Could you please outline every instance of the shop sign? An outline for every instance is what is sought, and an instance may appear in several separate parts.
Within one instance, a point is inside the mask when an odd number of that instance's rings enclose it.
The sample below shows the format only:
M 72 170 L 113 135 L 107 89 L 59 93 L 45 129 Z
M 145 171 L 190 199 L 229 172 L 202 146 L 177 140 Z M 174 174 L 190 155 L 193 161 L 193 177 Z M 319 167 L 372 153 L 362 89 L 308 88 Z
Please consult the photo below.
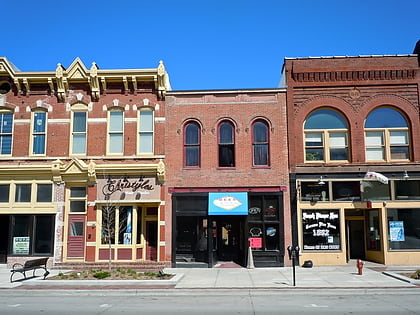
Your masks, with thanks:
M 13 240 L 13 254 L 18 254 L 25 255 L 29 254 L 29 251 L 30 237 L 14 237 Z
M 104 178 L 99 178 L 97 183 L 98 187 L 97 198 L 99 200 L 110 200 L 115 201 L 130 200 L 134 201 L 145 200 L 156 200 L 160 199 L 160 189 L 156 185 L 156 178 L 153 176 L 145 176 L 142 175 L 138 176 L 108 176 Z
M 224 193 L 209 193 L 208 214 L 211 215 L 248 215 L 248 197 L 246 192 L 235 193 L 233 192 L 228 192 Z
M 310 210 L 302 211 L 303 237 L 303 250 L 336 250 L 340 249 L 340 225 L 338 210 L 322 210 L 316 211 Z
M 252 248 L 262 248 L 262 238 L 260 237 L 252 237 L 254 238 L 249 238 L 250 246 Z
M 404 224 L 404 222 L 402 221 L 390 221 L 389 223 L 390 237 L 390 241 L 405 241 Z

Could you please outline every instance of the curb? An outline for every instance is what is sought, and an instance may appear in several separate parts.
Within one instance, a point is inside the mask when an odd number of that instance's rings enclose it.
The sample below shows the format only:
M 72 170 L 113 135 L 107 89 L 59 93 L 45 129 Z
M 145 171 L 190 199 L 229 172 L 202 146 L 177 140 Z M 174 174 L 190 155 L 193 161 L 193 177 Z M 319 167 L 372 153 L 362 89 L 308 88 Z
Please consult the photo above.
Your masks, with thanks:
M 66 286 L 70 287 L 79 286 L 94 286 L 98 287 L 105 286 L 163 286 L 174 286 L 181 280 L 184 274 L 175 274 L 171 279 L 155 280 L 90 280 L 49 280 L 48 278 L 44 280 L 42 279 L 32 279 L 27 281 L 22 285 L 27 286 L 41 287 L 44 286 L 53 287 L 61 287 Z
M 396 272 L 383 271 L 382 273 L 386 275 L 402 281 L 410 283 L 416 285 L 420 285 L 420 280 L 413 279 L 402 275 Z

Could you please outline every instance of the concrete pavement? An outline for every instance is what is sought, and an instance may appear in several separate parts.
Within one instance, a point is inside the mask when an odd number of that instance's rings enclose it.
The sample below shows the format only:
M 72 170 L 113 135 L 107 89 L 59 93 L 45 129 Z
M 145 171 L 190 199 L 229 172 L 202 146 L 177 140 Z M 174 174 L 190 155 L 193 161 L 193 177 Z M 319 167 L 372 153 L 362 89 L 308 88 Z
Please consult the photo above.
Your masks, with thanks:
M 358 275 L 357 269 L 354 262 L 344 266 L 324 266 L 309 268 L 295 267 L 295 286 L 293 286 L 293 267 L 267 268 L 166 268 L 163 272 L 176 275 L 170 280 L 44 280 L 40 277 L 10 283 L 10 269 L 5 265 L 0 265 L 0 289 L 31 289 L 53 288 L 57 289 L 76 288 L 112 289 L 125 288 L 151 288 L 200 289 L 227 289 L 231 288 L 240 289 L 269 289 L 306 288 L 310 289 L 335 288 L 420 288 L 420 280 L 413 280 L 400 275 L 401 272 L 419 270 L 420 266 L 388 266 L 367 262 L 364 267 L 362 275 Z M 66 270 L 50 269 L 50 277 Z M 40 276 L 43 270 L 38 270 Z M 16 274 L 16 280 L 20 275 Z

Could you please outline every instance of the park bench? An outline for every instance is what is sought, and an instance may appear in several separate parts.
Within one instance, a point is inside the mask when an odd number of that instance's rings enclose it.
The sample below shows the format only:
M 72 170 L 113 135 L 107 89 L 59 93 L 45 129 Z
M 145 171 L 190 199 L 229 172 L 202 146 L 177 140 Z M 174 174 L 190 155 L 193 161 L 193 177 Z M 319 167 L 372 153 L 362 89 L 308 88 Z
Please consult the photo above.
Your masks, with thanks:
M 19 273 L 23 274 L 25 280 L 26 278 L 27 280 L 26 272 L 32 270 L 33 272 L 32 277 L 35 277 L 35 273 L 37 269 L 43 269 L 45 270 L 44 275 L 44 279 L 48 276 L 49 272 L 47 269 L 47 263 L 48 257 L 44 258 L 41 258 L 37 259 L 27 260 L 23 265 L 19 263 L 15 263 L 12 267 L 11 271 L 12 273 L 10 277 L 10 282 L 14 282 L 12 280 L 13 276 L 15 273 Z

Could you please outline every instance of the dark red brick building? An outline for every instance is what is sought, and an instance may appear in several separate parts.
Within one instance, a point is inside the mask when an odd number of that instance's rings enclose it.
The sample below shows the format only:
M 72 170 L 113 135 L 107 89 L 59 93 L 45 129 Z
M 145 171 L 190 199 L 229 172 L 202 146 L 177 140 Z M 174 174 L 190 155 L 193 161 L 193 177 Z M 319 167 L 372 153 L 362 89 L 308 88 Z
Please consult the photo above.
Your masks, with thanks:
M 291 238 L 289 207 L 285 91 L 277 89 L 256 90 L 188 91 L 169 92 L 166 98 L 167 120 L 166 147 L 167 179 L 166 183 L 168 190 L 166 209 L 172 214 L 172 261 L 176 266 L 194 265 L 212 266 L 224 261 L 233 261 L 245 267 L 248 263 L 249 239 L 252 239 L 252 250 L 255 266 L 283 266 L 285 262 L 285 247 L 290 244 Z

